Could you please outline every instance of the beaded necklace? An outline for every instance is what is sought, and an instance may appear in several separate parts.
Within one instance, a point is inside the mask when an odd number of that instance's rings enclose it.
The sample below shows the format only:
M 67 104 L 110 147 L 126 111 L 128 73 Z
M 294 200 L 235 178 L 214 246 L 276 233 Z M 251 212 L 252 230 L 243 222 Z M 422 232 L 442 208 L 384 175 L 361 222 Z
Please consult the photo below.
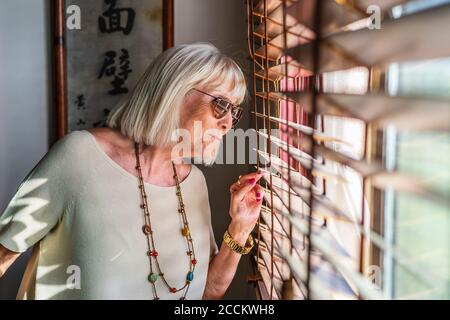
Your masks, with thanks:
M 174 174 L 173 177 L 176 183 L 176 193 L 178 200 L 178 210 L 183 222 L 183 227 L 181 230 L 182 235 L 185 237 L 187 245 L 187 250 L 186 252 L 189 258 L 189 271 L 187 272 L 185 284 L 179 288 L 174 287 L 169 284 L 161 270 L 158 260 L 158 252 L 155 245 L 149 211 L 148 212 L 147 196 L 141 170 L 139 155 L 139 144 L 135 142 L 136 169 L 138 173 L 140 194 L 142 199 L 142 204 L 139 206 L 143 209 L 144 217 L 144 223 L 142 230 L 146 236 L 148 248 L 147 255 L 150 266 L 150 272 L 147 279 L 152 286 L 154 295 L 154 300 L 159 300 L 155 283 L 158 279 L 160 277 L 170 293 L 174 294 L 180 291 L 184 290 L 183 296 L 179 300 L 186 300 L 186 295 L 188 291 L 191 281 L 193 281 L 195 266 L 197 262 L 195 255 L 193 243 L 186 215 L 177 173 L 174 162 L 172 160 L 172 165 Z

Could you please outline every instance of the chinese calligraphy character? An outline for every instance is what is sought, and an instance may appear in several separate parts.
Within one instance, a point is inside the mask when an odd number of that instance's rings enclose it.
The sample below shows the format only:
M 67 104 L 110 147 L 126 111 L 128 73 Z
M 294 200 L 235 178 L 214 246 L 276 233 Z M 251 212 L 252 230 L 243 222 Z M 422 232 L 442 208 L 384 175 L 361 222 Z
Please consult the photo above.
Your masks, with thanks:
M 117 74 L 117 69 L 115 63 L 115 59 L 118 54 L 114 51 L 109 51 L 105 53 L 105 59 L 103 65 L 97 79 L 100 79 L 104 76 L 111 77 L 115 77 L 111 82 L 113 89 L 107 92 L 112 95 L 128 93 L 128 88 L 124 87 L 125 82 L 128 78 L 129 73 L 131 73 L 133 69 L 130 69 L 129 54 L 127 49 L 121 49 L 121 54 L 119 58 L 119 64 L 120 70 Z
M 115 75 L 116 69 L 114 65 L 115 61 L 114 60 L 116 56 L 116 52 L 114 51 L 109 51 L 105 53 L 105 60 L 99 75 L 98 78 L 99 79 L 103 77 L 105 75 L 109 77 Z
M 77 123 L 75 124 L 78 126 L 86 124 L 86 123 L 83 119 L 79 119 Z
M 119 58 L 120 60 L 120 70 L 119 75 L 125 80 L 129 79 L 128 78 L 128 74 L 132 72 L 132 71 L 129 66 L 130 64 L 129 59 L 129 55 L 128 50 L 124 49 L 121 49 L 122 54 L 121 55 Z
M 98 20 L 99 28 L 102 33 L 112 33 L 118 31 L 122 31 L 126 35 L 130 34 L 132 30 L 134 22 L 135 16 L 135 11 L 130 8 L 125 8 L 119 9 L 115 8 L 117 0 L 104 0 L 109 7 Z
M 79 111 L 81 109 L 86 110 L 85 103 L 85 98 L 84 94 L 82 94 L 77 96 L 77 100 L 75 100 L 75 104 L 76 104 Z
M 106 127 L 106 119 L 110 112 L 110 110 L 106 108 L 104 109 L 103 110 L 103 119 L 94 123 L 93 126 L 94 127 Z

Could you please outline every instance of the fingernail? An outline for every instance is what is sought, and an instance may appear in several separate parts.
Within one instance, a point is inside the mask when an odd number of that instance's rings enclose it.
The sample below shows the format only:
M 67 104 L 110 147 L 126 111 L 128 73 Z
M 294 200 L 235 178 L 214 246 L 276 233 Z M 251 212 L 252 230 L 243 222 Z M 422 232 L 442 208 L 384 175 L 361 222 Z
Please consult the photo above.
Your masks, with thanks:
M 254 184 L 256 180 L 253 178 L 248 180 L 248 184 Z

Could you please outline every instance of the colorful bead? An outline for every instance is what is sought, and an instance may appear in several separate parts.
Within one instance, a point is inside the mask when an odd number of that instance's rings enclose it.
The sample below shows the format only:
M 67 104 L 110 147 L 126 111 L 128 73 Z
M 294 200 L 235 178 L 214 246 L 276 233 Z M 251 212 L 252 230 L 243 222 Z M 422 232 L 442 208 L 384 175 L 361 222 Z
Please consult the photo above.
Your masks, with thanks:
M 173 287 L 171 288 L 170 289 L 171 294 L 172 293 L 176 293 L 177 291 L 177 289 Z
M 186 276 L 187 281 L 192 281 L 194 277 L 194 276 L 193 272 L 189 271 L 191 272 L 188 272 L 187 277 Z
M 190 232 L 188 228 L 183 228 L 181 231 L 182 235 L 186 237 L 189 236 Z
M 193 265 L 196 265 L 197 264 L 197 260 L 195 259 L 193 259 L 192 262 Z
M 148 225 L 144 225 L 142 228 L 142 229 L 144 233 L 144 234 L 148 235 L 152 234 L 152 231 L 150 226 Z
M 150 255 L 155 257 L 158 256 L 158 252 L 156 250 L 152 250 L 150 254 Z
M 158 277 L 158 275 L 154 273 L 151 273 L 148 277 L 148 281 L 154 283 L 155 283 Z

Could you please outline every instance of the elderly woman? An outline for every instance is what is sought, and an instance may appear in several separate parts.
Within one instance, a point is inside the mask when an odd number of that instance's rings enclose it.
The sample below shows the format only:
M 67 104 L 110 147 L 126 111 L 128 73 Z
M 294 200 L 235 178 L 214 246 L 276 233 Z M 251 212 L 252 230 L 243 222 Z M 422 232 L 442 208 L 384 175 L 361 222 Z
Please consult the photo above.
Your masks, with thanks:
M 115 107 L 110 114 L 105 128 L 73 131 L 58 141 L 25 178 L 0 219 L 0 275 L 4 273 L 19 255 L 34 245 L 33 253 L 22 281 L 18 296 L 30 299 L 221 299 L 234 276 L 241 255 L 248 253 L 253 244 L 251 233 L 259 216 L 263 193 L 257 182 L 262 176 L 256 172 L 240 177 L 230 188 L 231 196 L 229 214 L 231 219 L 219 251 L 213 236 L 207 186 L 202 171 L 185 159 L 202 159 L 207 166 L 212 163 L 218 152 L 221 138 L 239 121 L 242 111 L 238 105 L 244 100 L 246 89 L 244 75 L 236 63 L 208 43 L 175 46 L 160 54 L 147 69 L 127 99 Z

